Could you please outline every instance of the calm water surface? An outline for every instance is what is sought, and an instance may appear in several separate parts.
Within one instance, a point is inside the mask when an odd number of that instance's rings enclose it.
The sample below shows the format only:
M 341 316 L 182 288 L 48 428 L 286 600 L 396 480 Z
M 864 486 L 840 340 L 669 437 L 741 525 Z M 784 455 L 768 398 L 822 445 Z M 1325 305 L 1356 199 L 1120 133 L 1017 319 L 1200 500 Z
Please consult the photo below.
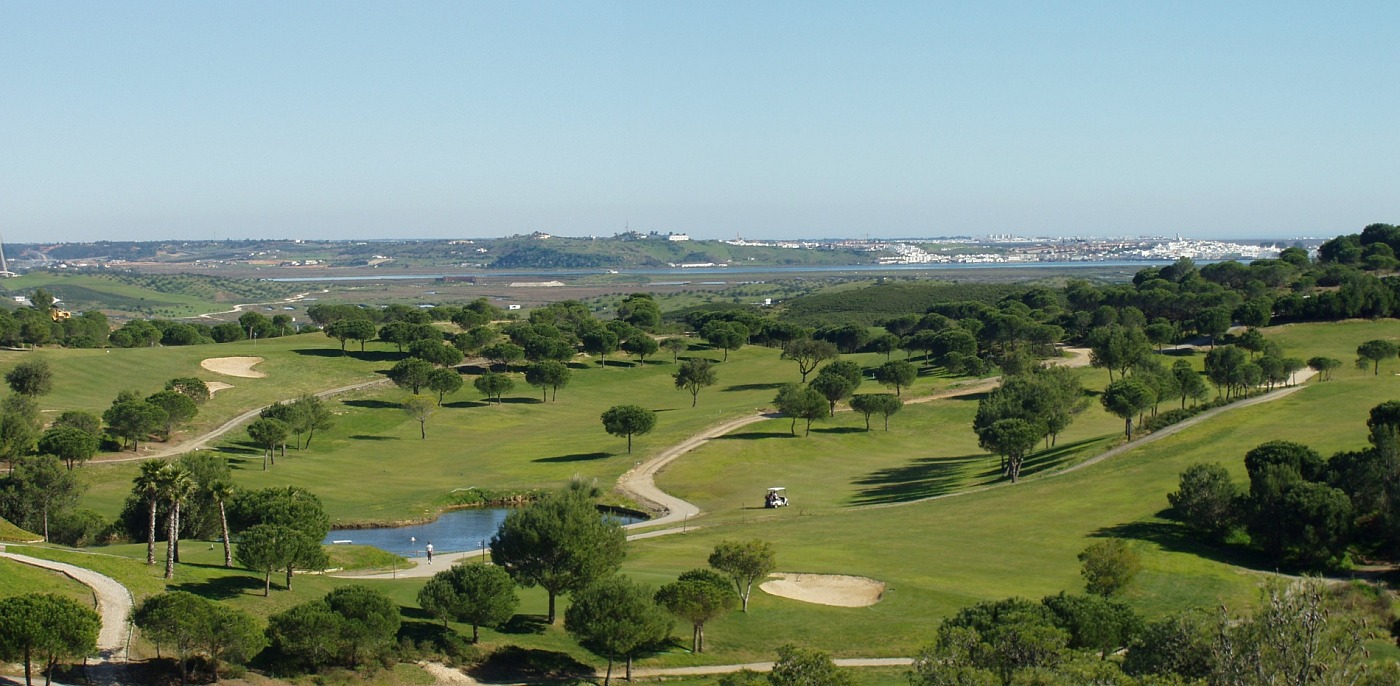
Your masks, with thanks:
M 510 510 L 506 508 L 475 508 L 446 512 L 433 522 L 411 526 L 362 529 L 332 530 L 323 542 L 329 544 L 348 541 L 354 544 L 373 546 L 389 552 L 408 557 L 424 556 L 427 543 L 433 543 L 435 553 L 458 552 L 480 549 L 488 542 Z M 642 519 L 609 514 L 604 516 L 618 519 L 624 525 L 636 522 Z

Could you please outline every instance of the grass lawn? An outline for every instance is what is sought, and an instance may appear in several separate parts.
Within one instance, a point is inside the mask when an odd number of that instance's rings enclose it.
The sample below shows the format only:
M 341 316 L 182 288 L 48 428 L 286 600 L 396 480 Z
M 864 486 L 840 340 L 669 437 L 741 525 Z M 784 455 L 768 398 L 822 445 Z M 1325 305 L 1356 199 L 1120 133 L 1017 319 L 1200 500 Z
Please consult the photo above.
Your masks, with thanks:
M 660 478 L 661 486 L 709 510 L 695 531 L 632 543 L 623 572 L 656 587 L 683 571 L 700 566 L 719 540 L 761 538 L 776 544 L 780 571 L 855 574 L 887 582 L 884 600 L 868 608 L 836 608 L 776 598 L 756 590 L 749 614 L 735 613 L 706 625 L 707 654 L 689 655 L 686 627 L 677 627 L 678 644 L 644 666 L 673 666 L 773 660 L 777 647 L 789 641 L 844 657 L 910 656 L 930 640 L 939 621 L 969 603 L 1015 595 L 1033 598 L 1083 588 L 1075 555 L 1097 537 L 1129 538 L 1143 555 L 1144 569 L 1125 599 L 1150 617 L 1183 607 L 1243 607 L 1253 603 L 1267 566 L 1235 551 L 1205 547 L 1188 538 L 1163 512 L 1180 472 L 1193 463 L 1218 460 L 1244 481 L 1243 453 L 1264 441 L 1285 438 L 1310 444 L 1325 455 L 1365 445 L 1367 410 L 1395 397 L 1400 379 L 1347 368 L 1284 399 L 1240 409 L 1097 465 L 1054 477 L 1048 468 L 1073 464 L 1117 441 L 1121 423 L 1093 404 L 1060 439 L 1059 449 L 1031 459 L 1023 483 L 927 502 L 909 500 L 959 490 L 994 478 L 996 459 L 981 453 L 969 428 L 976 402 L 954 399 L 908 406 L 892 419 L 890 431 L 864 432 L 861 417 L 847 412 L 815 426 L 811 437 L 789 437 L 786 419 L 755 423 L 677 460 Z M 236 439 L 226 443 L 240 488 L 296 484 L 320 493 L 333 518 L 348 521 L 411 518 L 451 501 L 454 488 L 521 489 L 558 484 L 576 474 L 607 486 L 633 464 L 710 424 L 766 406 L 779 383 L 797 380 L 796 366 L 766 348 L 745 347 L 719 366 L 719 384 L 702 392 L 696 409 L 670 383 L 671 363 L 579 370 L 555 403 L 535 402 L 523 383 L 501 407 L 476 402 L 470 385 L 429 420 L 427 441 L 397 405 L 406 395 L 397 389 L 351 394 L 338 403 L 339 423 L 306 452 L 293 452 L 263 473 L 258 454 Z M 176 585 L 264 615 L 319 596 L 344 580 L 299 575 L 293 589 L 262 598 L 262 579 L 241 570 L 224 570 L 220 546 L 187 542 Z M 1266 332 L 1294 356 L 1327 355 L 1350 361 L 1360 341 L 1400 334 L 1400 322 L 1279 327 Z M 144 565 L 144 545 L 108 547 L 101 556 L 41 548 L 35 554 L 77 561 L 129 583 L 138 598 L 166 587 L 160 571 Z M 541 626 L 527 615 L 503 630 L 482 632 L 485 647 L 510 644 L 560 651 L 599 665 L 556 627 Z M 660 411 L 657 430 L 635 439 L 634 454 L 626 455 L 623 440 L 603 433 L 597 417 L 607 406 L 634 402 Z M 128 467 L 88 466 L 83 472 L 117 484 L 88 496 L 88 506 L 112 507 L 129 486 Z M 415 605 L 421 580 L 371 581 L 401 604 L 410 621 L 430 621 Z M 795 506 L 774 512 L 757 509 L 764 486 L 787 485 Z M 546 599 L 538 589 L 521 589 L 521 615 L 543 614 Z M 876 670 L 870 683 L 901 682 L 903 670 Z M 1103 370 L 1083 370 L 1086 386 L 1099 389 L 1108 379 Z M 925 393 L 950 380 L 925 376 L 914 393 Z M 869 367 L 883 357 L 858 356 Z
M 427 516 L 461 498 L 460 493 L 472 489 L 519 491 L 559 485 L 574 477 L 596 480 L 605 490 L 636 463 L 710 425 L 767 407 L 780 384 L 800 379 L 795 363 L 779 360 L 777 350 L 751 346 L 734 352 L 717 367 L 718 384 L 702 391 L 694 408 L 688 393 L 675 389 L 671 375 L 677 367 L 666 360 L 628 366 L 576 365 L 571 383 L 559 391 L 556 401 L 545 402 L 515 373 L 516 389 L 500 404 L 483 402 L 470 384 L 453 396 L 426 422 L 427 439 L 420 439 L 419 425 L 398 407 L 410 394 L 395 388 L 348 394 L 336 400 L 337 428 L 319 435 L 308 451 L 292 451 L 264 473 L 259 450 L 237 431 L 218 447 L 229 455 L 240 488 L 257 488 L 294 484 L 307 486 L 320 495 L 334 521 L 343 523 L 403 521 Z M 633 438 L 633 453 L 627 454 L 625 439 L 606 434 L 599 419 L 603 411 L 617 404 L 638 404 L 658 412 L 657 426 L 652 432 Z M 927 392 L 954 380 L 933 376 L 922 379 L 914 392 Z M 718 352 L 695 350 L 689 354 L 718 359 Z M 869 366 L 878 355 L 851 356 Z M 129 484 L 130 476 L 123 474 L 115 479 Z M 116 504 L 109 497 L 104 508 Z
M 126 349 L 70 349 L 44 348 L 34 351 L 0 351 L 0 375 L 23 360 L 45 359 L 54 371 L 54 391 L 39 399 L 40 408 L 49 418 L 64 410 L 84 410 L 101 416 L 121 390 L 134 390 L 146 395 L 161 390 L 168 378 L 191 377 L 233 384 L 201 406 L 199 415 L 175 436 L 198 434 L 217 426 L 244 411 L 298 395 L 380 378 L 380 372 L 388 369 L 397 356 L 370 343 L 366 354 L 341 355 L 338 342 L 318 333 L 263 340 L 255 343 L 247 341 L 224 344 Z M 267 374 L 264 378 L 240 378 L 214 373 L 199 366 L 206 357 L 256 356 L 265 358 L 254 370 Z
M 779 547 L 780 570 L 873 576 L 890 584 L 884 601 L 867 609 L 820 608 L 757 594 L 750 615 L 722 619 L 706 632 L 714 653 L 742 660 L 761 659 L 789 640 L 844 655 L 907 656 L 930 639 L 937 620 L 972 602 L 1015 595 L 1034 598 L 1082 587 L 1075 554 L 1098 536 L 1132 539 L 1143 553 L 1144 571 L 1126 599 L 1150 616 L 1186 606 L 1244 605 L 1252 602 L 1260 576 L 1236 565 L 1252 562 L 1231 552 L 1201 547 L 1160 514 L 1181 470 L 1197 461 L 1221 461 L 1243 480 L 1243 453 L 1259 443 L 1283 436 L 1296 436 L 1325 453 L 1365 443 L 1365 410 L 1393 395 L 1389 379 L 1356 379 L 1314 385 L 1288 398 L 1217 419 L 1099 465 L 1061 476 L 949 499 L 897 507 L 833 509 L 748 522 L 729 522 L 677 536 L 634 542 L 627 567 L 640 577 L 661 582 L 688 568 L 700 566 L 715 543 L 726 538 L 764 538 Z M 1307 435 L 1298 432 L 1301 417 L 1309 417 Z
M 841 411 L 830 419 L 815 423 L 810 435 L 803 436 L 803 422 L 797 422 L 797 436 L 790 434 L 790 419 L 776 419 L 753 424 L 706 444 L 668 467 L 657 478 L 662 489 L 699 505 L 706 513 L 700 524 L 745 519 L 800 516 L 859 505 L 894 503 L 952 493 L 1000 480 L 999 459 L 981 450 L 971 426 L 980 395 L 908 405 L 892 418 L 887 432 L 879 415 L 873 416 L 867 433 L 863 414 Z M 1117 440 L 1122 421 L 1105 413 L 1095 401 L 1082 413 L 1051 449 L 1042 448 L 1029 458 L 1023 475 L 1066 467 L 1102 451 Z M 785 486 L 793 505 L 786 509 L 764 510 L 761 499 L 768 486 Z M 1079 372 L 1086 387 L 1093 388 L 1107 382 L 1104 372 L 1088 369 Z
M 73 599 L 86 607 L 94 607 L 94 595 L 88 587 L 58 572 L 42 569 L 8 559 L 0 558 L 0 598 L 30 593 L 52 593 Z M 11 551 L 22 553 L 21 549 Z
M 0 542 L 30 542 L 41 538 L 41 537 L 18 527 L 3 518 L 0 518 Z

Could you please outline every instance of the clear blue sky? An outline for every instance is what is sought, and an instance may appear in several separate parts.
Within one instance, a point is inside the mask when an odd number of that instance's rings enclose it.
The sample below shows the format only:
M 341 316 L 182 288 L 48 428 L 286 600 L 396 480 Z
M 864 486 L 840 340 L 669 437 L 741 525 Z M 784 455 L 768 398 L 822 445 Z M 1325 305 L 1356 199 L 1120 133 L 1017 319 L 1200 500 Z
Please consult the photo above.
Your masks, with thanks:
M 1069 2 L 1054 3 L 584 2 L 0 2 L 0 231 L 8 241 L 276 237 L 324 238 L 493 236 L 538 230 L 567 235 L 610 235 L 624 229 L 688 232 L 697 237 L 886 236 L 1007 233 L 1075 235 L 1314 236 L 1357 231 L 1367 223 L 1400 219 L 1400 2 Z

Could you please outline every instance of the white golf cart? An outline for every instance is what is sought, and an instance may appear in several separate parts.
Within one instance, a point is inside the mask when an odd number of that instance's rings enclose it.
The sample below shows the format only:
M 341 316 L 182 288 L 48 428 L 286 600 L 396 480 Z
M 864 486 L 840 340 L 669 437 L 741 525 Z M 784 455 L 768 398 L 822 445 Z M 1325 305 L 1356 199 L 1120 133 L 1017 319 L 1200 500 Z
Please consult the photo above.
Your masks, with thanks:
M 788 506 L 789 502 L 785 493 L 786 489 L 783 487 L 769 487 L 765 499 L 765 507 L 770 509 L 775 508 Z

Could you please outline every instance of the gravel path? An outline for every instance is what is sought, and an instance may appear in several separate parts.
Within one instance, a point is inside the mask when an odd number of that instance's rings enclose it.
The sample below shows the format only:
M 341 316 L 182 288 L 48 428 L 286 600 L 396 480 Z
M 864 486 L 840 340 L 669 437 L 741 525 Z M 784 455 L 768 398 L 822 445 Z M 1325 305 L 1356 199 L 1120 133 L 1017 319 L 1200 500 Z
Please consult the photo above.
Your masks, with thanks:
M 117 581 L 105 575 L 75 565 L 6 552 L 0 552 L 0 556 L 22 563 L 59 572 L 91 588 L 97 600 L 97 610 L 103 620 L 97 643 L 102 662 L 124 662 L 130 639 L 129 615 L 133 606 L 133 597 L 129 590 Z

